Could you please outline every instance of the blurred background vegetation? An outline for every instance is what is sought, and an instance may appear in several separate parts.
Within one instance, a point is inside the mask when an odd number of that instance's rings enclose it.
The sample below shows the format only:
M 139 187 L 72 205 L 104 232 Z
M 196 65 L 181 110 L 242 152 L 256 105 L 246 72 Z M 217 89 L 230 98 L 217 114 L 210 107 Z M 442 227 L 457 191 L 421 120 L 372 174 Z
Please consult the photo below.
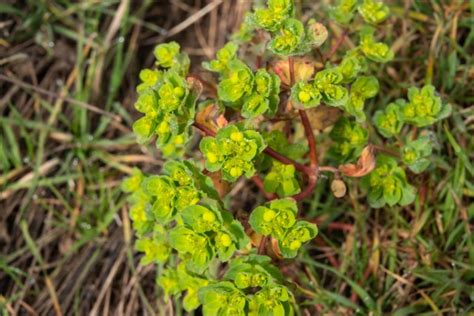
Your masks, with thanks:
M 211 58 L 238 27 L 245 11 L 252 7 L 249 0 L 83 0 L 2 0 L 0 8 L 0 315 L 182 315 L 179 301 L 166 301 L 155 284 L 155 266 L 141 266 L 133 248 L 133 237 L 125 197 L 120 190 L 121 179 L 137 166 L 150 173 L 158 173 L 163 161 L 156 148 L 137 145 L 130 127 L 137 114 L 133 107 L 139 70 L 153 64 L 152 50 L 157 43 L 177 40 L 195 63 L 192 71 L 200 72 L 200 61 Z M 472 233 L 474 221 L 473 143 L 474 121 L 474 1 L 406 0 L 389 1 L 393 14 L 383 30 L 397 55 L 395 61 L 380 70 L 381 92 L 375 104 L 383 105 L 405 94 L 408 86 L 432 82 L 445 100 L 453 105 L 454 114 L 434 127 L 439 144 L 432 158 L 434 167 L 422 175 L 411 175 L 409 180 L 419 188 L 419 197 L 413 206 L 371 209 L 360 196 L 356 184 L 349 186 L 350 196 L 337 201 L 329 194 L 328 181 L 321 179 L 313 199 L 304 208 L 305 215 L 320 223 L 320 235 L 297 260 L 286 266 L 285 273 L 298 281 L 295 289 L 305 300 L 300 302 L 302 315 L 392 314 L 396 315 L 474 315 L 474 239 Z M 325 9 L 332 1 L 296 0 L 303 19 L 314 17 L 328 26 L 332 40 L 336 40 L 339 28 L 328 20 Z M 255 195 L 254 187 L 240 186 L 238 195 Z M 349 38 L 343 45 L 353 45 Z

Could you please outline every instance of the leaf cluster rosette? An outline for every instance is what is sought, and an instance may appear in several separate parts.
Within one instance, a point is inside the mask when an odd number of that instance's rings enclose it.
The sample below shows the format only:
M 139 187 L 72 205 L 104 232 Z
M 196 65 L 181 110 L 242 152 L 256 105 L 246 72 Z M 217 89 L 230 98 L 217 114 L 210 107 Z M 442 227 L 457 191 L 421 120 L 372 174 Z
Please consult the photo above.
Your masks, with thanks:
M 248 178 L 254 175 L 255 171 L 254 161 L 258 155 L 263 151 L 266 146 L 262 137 L 257 131 L 244 129 L 242 125 L 229 125 L 224 128 L 220 129 L 215 137 L 206 137 L 201 140 L 200 148 L 206 160 L 205 166 L 207 170 L 214 172 L 221 171 L 223 178 L 228 181 L 233 182 L 237 180 L 240 176 L 244 175 Z
M 296 219 L 297 213 L 297 208 L 296 201 L 290 198 L 271 201 L 265 206 L 260 206 L 253 210 L 249 219 L 249 223 L 254 231 L 265 236 L 270 236 L 278 241 L 279 249 L 283 257 L 288 258 L 292 258 L 296 256 L 301 246 L 317 236 L 318 231 L 317 226 L 306 221 L 300 221 Z
M 280 271 L 271 265 L 271 260 L 268 256 L 252 255 L 235 259 L 230 263 L 229 268 L 223 277 L 223 281 L 212 283 L 202 288 L 199 292 L 199 296 L 203 304 L 203 311 L 205 315 L 289 315 L 293 314 L 294 297 L 287 287 L 282 285 L 283 277 Z

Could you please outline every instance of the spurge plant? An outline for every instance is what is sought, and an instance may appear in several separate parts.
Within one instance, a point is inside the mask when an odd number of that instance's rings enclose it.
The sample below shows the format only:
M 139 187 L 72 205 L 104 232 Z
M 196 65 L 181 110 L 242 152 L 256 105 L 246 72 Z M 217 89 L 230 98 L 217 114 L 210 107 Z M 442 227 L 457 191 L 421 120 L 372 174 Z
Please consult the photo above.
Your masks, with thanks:
M 135 108 L 144 115 L 132 125 L 139 143 L 146 144 L 153 141 L 167 160 L 160 175 L 143 174 L 138 168 L 123 183 L 123 190 L 129 194 L 130 214 L 136 235 L 136 249 L 143 253 L 142 264 L 158 264 L 158 284 L 167 296 L 181 296 L 184 309 L 189 312 L 201 307 L 204 315 L 293 315 L 298 297 L 293 291 L 295 282 L 278 268 L 283 261 L 298 256 L 319 232 L 312 218 L 305 218 L 304 201 L 310 198 L 316 186 L 332 179 L 331 188 L 336 198 L 344 196 L 347 182 L 359 182 L 371 207 L 407 205 L 416 200 L 416 188 L 408 182 L 407 173 L 420 173 L 430 167 L 433 139 L 428 127 L 449 115 L 451 107 L 443 103 L 432 85 L 408 88 L 408 99 L 397 99 L 384 106 L 378 96 L 381 87 L 374 73 L 395 57 L 389 45 L 381 41 L 377 27 L 389 17 L 389 8 L 384 3 L 374 0 L 341 0 L 329 10 L 329 16 L 342 30 L 333 43 L 327 43 L 328 29 L 313 18 L 305 23 L 296 18 L 294 2 L 290 0 L 269 0 L 267 5 L 247 14 L 240 30 L 217 54 L 216 59 L 203 63 L 203 68 L 215 74 L 214 80 L 203 80 L 201 75 L 189 73 L 190 59 L 175 42 L 159 45 L 154 49 L 155 67 L 141 70 Z M 223 181 L 231 184 L 251 180 L 268 202 L 249 210 L 231 210 L 231 199 L 243 199 L 238 195 L 228 197 L 230 191 Z M 359 44 L 341 55 L 340 48 L 349 36 Z M 203 155 L 194 154 L 197 146 Z

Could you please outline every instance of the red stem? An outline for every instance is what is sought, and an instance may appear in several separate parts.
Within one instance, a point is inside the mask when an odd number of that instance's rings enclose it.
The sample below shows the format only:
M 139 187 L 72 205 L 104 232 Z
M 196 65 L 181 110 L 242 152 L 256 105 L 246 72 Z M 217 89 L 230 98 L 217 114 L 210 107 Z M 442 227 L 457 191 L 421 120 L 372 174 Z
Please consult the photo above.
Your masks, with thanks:
M 344 29 L 342 33 L 338 39 L 335 45 L 333 45 L 331 49 L 324 59 L 324 62 L 331 59 L 332 57 L 337 51 L 344 41 L 344 40 L 348 33 L 349 32 L 348 29 Z
M 318 167 L 318 159 L 317 154 L 316 143 L 312 127 L 306 112 L 304 112 L 306 111 L 301 109 L 300 108 L 299 113 L 302 123 L 304 127 L 305 133 L 307 140 L 310 152 L 309 151 L 310 159 L 310 168 L 315 171 Z
M 288 59 L 289 66 L 290 80 L 290 87 L 292 87 L 295 81 L 294 64 L 294 60 L 292 56 L 289 56 Z

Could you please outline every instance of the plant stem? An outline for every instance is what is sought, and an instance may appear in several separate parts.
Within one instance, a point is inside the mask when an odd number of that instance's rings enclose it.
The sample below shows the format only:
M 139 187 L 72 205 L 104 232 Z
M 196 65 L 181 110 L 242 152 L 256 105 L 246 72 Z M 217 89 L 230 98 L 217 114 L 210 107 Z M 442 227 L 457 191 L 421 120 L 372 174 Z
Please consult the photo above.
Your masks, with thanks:
M 324 63 L 328 60 L 330 60 L 337 51 L 344 41 L 349 32 L 349 30 L 348 29 L 344 29 L 342 33 L 335 44 L 335 45 L 332 46 L 330 51 L 329 52 L 325 57 L 323 63 Z
M 290 89 L 294 84 L 295 80 L 294 65 L 294 58 L 291 56 L 289 56 L 288 59 L 289 66 L 290 82 Z
M 310 159 L 310 168 L 315 171 L 318 167 L 318 159 L 317 154 L 316 143 L 312 127 L 307 114 L 305 110 L 299 109 L 299 113 L 302 123 L 304 127 L 305 133 L 307 140 L 310 152 L 309 151 Z
M 372 145 L 377 151 L 390 155 L 397 158 L 400 158 L 400 154 L 397 152 L 389 148 L 383 146 L 377 145 Z

